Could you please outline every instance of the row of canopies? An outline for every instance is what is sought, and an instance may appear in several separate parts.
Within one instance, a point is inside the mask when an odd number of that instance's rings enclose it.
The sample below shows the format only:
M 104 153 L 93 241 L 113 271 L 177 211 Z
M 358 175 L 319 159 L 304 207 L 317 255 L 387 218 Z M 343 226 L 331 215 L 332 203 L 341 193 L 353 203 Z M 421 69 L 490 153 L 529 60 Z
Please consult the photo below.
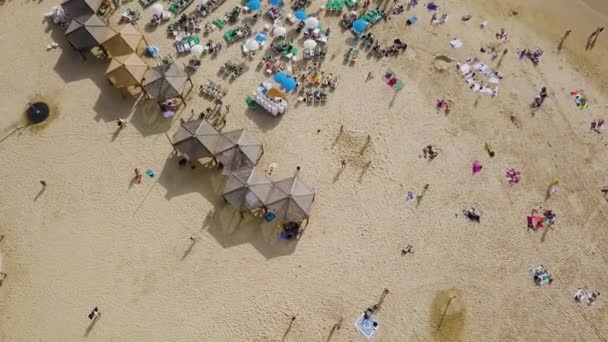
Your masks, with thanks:
M 243 130 L 230 131 L 225 133 L 217 131 L 207 120 L 202 119 L 183 123 L 173 137 L 173 146 L 177 153 L 187 157 L 190 161 L 206 158 L 212 158 L 220 167 L 227 178 L 223 193 L 225 200 L 239 212 L 243 212 L 262 209 L 274 216 L 284 224 L 288 224 L 294 222 L 299 223 L 308 219 L 315 196 L 313 191 L 297 176 L 277 181 L 271 181 L 264 172 L 259 171 L 255 166 L 263 154 L 263 147 L 260 141 L 250 132 Z
M 101 2 L 97 0 L 67 0 L 62 5 L 65 11 L 69 13 L 72 19 L 65 33 L 66 39 L 73 48 L 82 53 L 99 46 L 111 59 L 105 76 L 116 88 L 141 87 L 147 96 L 161 102 L 175 98 L 179 98 L 185 102 L 184 96 L 188 83 L 192 90 L 193 84 L 187 73 L 181 67 L 174 63 L 158 65 L 151 68 L 141 57 L 149 44 L 143 34 L 131 25 L 126 25 L 121 28 L 112 27 L 95 13 Z

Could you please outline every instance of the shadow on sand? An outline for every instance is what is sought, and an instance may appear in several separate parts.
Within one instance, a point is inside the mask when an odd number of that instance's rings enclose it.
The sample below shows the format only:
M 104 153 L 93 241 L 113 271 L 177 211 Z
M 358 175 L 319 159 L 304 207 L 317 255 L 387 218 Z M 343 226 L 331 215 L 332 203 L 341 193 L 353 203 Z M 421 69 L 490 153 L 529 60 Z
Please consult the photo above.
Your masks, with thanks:
M 189 166 L 179 166 L 178 162 L 179 158 L 173 153 L 167 160 L 159 176 L 158 182 L 166 191 L 165 197 L 169 200 L 175 197 L 189 193 L 198 192 L 214 206 L 214 214 L 206 218 L 202 226 L 206 226 L 209 233 L 224 248 L 228 248 L 246 243 L 250 244 L 260 252 L 267 259 L 292 254 L 295 250 L 298 241 L 289 241 L 279 240 L 278 235 L 281 229 L 278 225 L 276 220 L 271 223 L 266 222 L 260 217 L 255 216 L 251 213 L 244 213 L 243 216 L 229 205 L 224 203 L 222 195 L 225 178 L 218 169 L 209 164 L 193 163 L 194 169 Z M 194 242 L 185 252 L 182 260 L 186 258 L 194 246 Z

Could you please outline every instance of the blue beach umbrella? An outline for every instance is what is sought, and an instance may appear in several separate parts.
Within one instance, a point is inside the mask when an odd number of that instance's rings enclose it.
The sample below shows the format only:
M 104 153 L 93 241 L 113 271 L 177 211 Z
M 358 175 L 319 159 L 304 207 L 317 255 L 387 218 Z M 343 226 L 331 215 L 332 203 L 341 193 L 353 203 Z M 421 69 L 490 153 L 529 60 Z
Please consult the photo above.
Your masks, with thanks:
M 366 28 L 368 24 L 365 20 L 359 19 L 358 19 L 353 22 L 353 30 L 359 33 L 363 32 Z
M 274 75 L 274 79 L 278 84 L 283 85 L 287 79 L 288 77 L 286 73 L 282 72 L 279 72 Z
M 284 2 L 281 0 L 269 0 L 270 4 L 274 6 L 278 6 L 282 4 Z
M 261 8 L 261 4 L 259 0 L 249 0 L 247 3 L 247 7 L 252 10 L 255 11 L 259 10 Z
M 282 85 L 285 90 L 290 91 L 294 90 L 296 87 L 296 80 L 292 77 L 287 77 Z
M 298 20 L 304 20 L 308 17 L 305 11 L 301 10 L 298 10 L 294 12 L 295 16 Z

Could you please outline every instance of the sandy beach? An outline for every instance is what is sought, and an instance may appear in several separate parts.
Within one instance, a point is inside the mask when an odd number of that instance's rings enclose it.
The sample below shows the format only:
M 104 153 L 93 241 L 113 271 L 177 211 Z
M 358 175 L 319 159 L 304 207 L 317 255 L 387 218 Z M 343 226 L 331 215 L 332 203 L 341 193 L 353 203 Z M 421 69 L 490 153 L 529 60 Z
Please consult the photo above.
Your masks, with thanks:
M 46 22 L 43 15 L 59 3 L 46 0 L 0 0 L 1 97 L 3 106 L 0 122 L 0 233 L 0 271 L 8 274 L 0 287 L 0 341 L 366 341 L 353 322 L 388 289 L 388 294 L 374 317 L 380 324 L 373 341 L 606 341 L 608 337 L 608 230 L 608 204 L 599 189 L 608 184 L 607 134 L 589 131 L 591 120 L 608 119 L 608 32 L 601 33 L 593 50 L 584 51 L 588 35 L 608 22 L 607 1 L 486 0 L 438 0 L 439 14 L 450 14 L 445 25 L 430 25 L 431 15 L 423 3 L 369 29 L 384 44 L 398 37 L 408 44 L 406 52 L 392 59 L 378 59 L 364 52 L 354 65 L 342 61 L 353 40 L 353 34 L 340 28 L 340 15 L 320 12 L 319 20 L 332 30 L 323 69 L 341 79 L 324 104 L 297 103 L 295 95 L 288 95 L 290 107 L 282 117 L 247 108 L 245 99 L 267 75 L 256 68 L 266 50 L 247 60 L 237 42 L 214 57 L 203 56 L 201 68 L 191 77 L 196 87 L 210 79 L 229 87 L 223 102 L 230 105 L 225 131 L 243 128 L 255 133 L 265 145 L 259 168 L 277 162 L 274 180 L 291 176 L 299 165 L 299 176 L 317 192 L 305 234 L 297 241 L 280 241 L 273 226 L 249 214 L 243 218 L 222 200 L 223 177 L 219 171 L 197 164 L 196 169 L 180 168 L 168 139 L 180 127 L 178 118 L 164 119 L 155 102 L 122 95 L 103 78 L 109 62 L 89 56 L 85 61 L 67 43 L 60 28 Z M 498 67 L 503 76 L 498 96 L 481 96 L 468 88 L 455 66 L 474 56 L 495 69 L 498 62 L 479 49 L 490 46 L 509 50 Z M 163 52 L 176 53 L 164 25 L 154 30 L 144 27 L 152 15 L 135 1 L 122 5 L 142 10 L 143 17 L 136 26 Z M 33 100 L 43 100 L 51 105 L 51 117 L 41 124 L 25 128 L 24 108 Z M 551 209 L 558 217 L 551 229 L 528 230 L 525 219 L 533 208 Z M 233 82 L 218 76 L 219 67 L 229 60 L 245 61 L 249 69 Z M 212 104 L 194 89 L 179 116 L 186 119 Z M 603 293 L 593 306 L 575 303 L 573 291 L 581 286 Z M 536 286 L 528 274 L 531 268 L 542 264 L 553 276 L 552 285 Z M 402 91 L 394 92 L 380 77 L 389 69 L 406 82 Z M 539 65 L 518 58 L 517 49 L 544 49 Z M 537 114 L 531 116 L 530 104 L 544 85 L 550 94 Z M 133 168 L 153 170 L 157 176 L 133 185 Z M 579 110 L 570 91 L 583 89 L 590 106 Z M 241 2 L 229 0 L 203 21 L 213 20 Z M 522 172 L 519 184 L 508 184 L 504 174 L 509 167 Z M 473 206 L 482 212 L 480 223 L 470 222 L 462 211 Z M 419 205 L 406 201 L 407 191 L 418 192 L 429 185 Z M 422 149 L 432 143 L 439 153 L 432 162 L 422 157 Z M 450 103 L 449 115 L 436 109 L 434 102 L 442 97 Z M 92 325 L 86 316 L 96 305 L 103 315 Z M 558 178 L 560 191 L 546 199 L 547 186 Z M 504 27 L 510 39 L 501 43 L 494 36 Z M 472 176 L 471 161 L 479 160 L 484 169 Z M 568 28 L 573 31 L 558 52 L 559 40 Z M 221 41 L 224 28 L 203 38 Z M 448 45 L 456 37 L 465 44 L 457 50 Z M 269 22 L 265 15 L 253 28 L 258 31 Z M 314 0 L 307 12 L 316 13 L 321 2 Z M 493 158 L 483 149 L 486 142 L 496 150 Z M 128 127 L 117 130 L 118 117 L 128 121 Z M 417 24 L 406 27 L 405 20 L 416 15 Z M 408 244 L 415 253 L 401 255 Z M 117 24 L 120 10 L 108 20 Z M 189 62 L 186 56 L 177 58 L 179 65 Z M 46 50 L 52 40 L 60 47 Z M 201 237 L 195 244 L 188 238 L 193 235 Z

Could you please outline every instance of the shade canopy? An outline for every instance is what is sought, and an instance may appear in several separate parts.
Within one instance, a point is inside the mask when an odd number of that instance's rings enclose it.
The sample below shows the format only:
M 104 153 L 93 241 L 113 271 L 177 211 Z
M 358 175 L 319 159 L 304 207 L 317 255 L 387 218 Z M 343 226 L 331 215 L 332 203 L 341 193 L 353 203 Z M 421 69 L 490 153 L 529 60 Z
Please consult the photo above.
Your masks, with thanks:
M 203 158 L 209 158 L 213 157 L 213 153 L 211 152 L 221 137 L 221 134 L 207 121 L 203 119 L 202 119 L 181 123 L 179 128 L 173 138 L 173 146 L 180 154 L 184 155 L 190 160 L 197 160 Z
M 159 102 L 182 96 L 189 78 L 186 72 L 176 63 L 172 63 L 170 64 L 163 64 L 152 68 L 147 71 L 142 82 L 142 86 L 150 98 L 156 99 Z
M 64 10 L 70 15 L 72 19 L 80 20 L 84 17 L 88 17 L 92 15 L 96 14 L 103 1 L 104 0 L 65 0 L 61 5 Z
M 99 17 L 95 15 L 90 15 L 88 16 L 83 16 L 78 19 L 73 19 L 65 32 L 65 37 L 76 50 L 87 50 L 100 45 L 118 34 L 111 28 Z
M 353 30 L 359 33 L 363 32 L 367 27 L 368 24 L 367 21 L 360 19 L 358 19 L 353 22 Z
M 307 39 L 309 40 L 304 41 L 303 45 L 305 49 L 310 50 L 314 49 L 317 45 L 316 41 L 312 39 Z
M 306 219 L 308 219 L 315 196 L 313 191 L 301 180 L 297 177 L 292 177 L 273 183 L 282 192 L 286 194 L 286 196 L 276 201 L 267 203 L 266 205 L 269 210 L 273 212 L 280 221 L 284 223 L 295 222 L 300 222 Z
M 200 57 L 204 51 L 203 45 L 197 44 L 193 46 L 192 45 L 191 52 L 192 56 L 196 58 L 200 58 Z
M 126 55 L 113 57 L 107 70 L 106 71 L 106 76 L 113 85 L 118 88 L 140 85 L 143 78 L 149 67 L 135 54 Z
M 245 46 L 249 51 L 253 51 L 258 49 L 260 45 L 259 42 L 254 39 L 250 39 L 245 42 Z
M 305 24 L 306 28 L 311 29 L 315 29 L 319 25 L 319 21 L 317 18 L 313 17 L 310 17 L 305 20 Z
M 249 0 L 246 6 L 251 10 L 256 11 L 260 9 L 261 8 L 261 4 L 259 0 Z
M 125 25 L 116 35 L 102 44 L 102 45 L 111 56 L 117 56 L 126 55 L 134 53 L 141 55 L 145 51 L 146 45 L 143 34 L 136 29 L 133 25 Z
M 305 20 L 308 16 L 304 10 L 297 10 L 294 12 L 294 16 L 299 20 Z
M 285 27 L 281 26 L 276 26 L 273 31 L 273 34 L 277 36 L 284 36 L 286 34 L 287 30 Z
M 297 85 L 297 84 L 296 80 L 292 77 L 287 77 L 283 83 L 281 84 L 284 89 L 288 91 L 291 91 L 295 89 Z
M 263 153 L 263 148 L 262 144 L 255 135 L 243 129 L 224 133 L 221 134 L 226 140 L 230 142 L 230 145 L 216 146 L 214 153 L 217 161 L 223 165 L 225 173 L 234 170 L 248 167 L 251 168 L 257 164 Z
M 264 173 L 257 170 L 256 168 L 250 169 L 245 168 L 233 171 L 229 175 L 223 193 L 224 198 L 236 209 L 242 212 L 248 210 L 264 207 L 267 203 L 276 202 L 288 196 L 268 179 Z

